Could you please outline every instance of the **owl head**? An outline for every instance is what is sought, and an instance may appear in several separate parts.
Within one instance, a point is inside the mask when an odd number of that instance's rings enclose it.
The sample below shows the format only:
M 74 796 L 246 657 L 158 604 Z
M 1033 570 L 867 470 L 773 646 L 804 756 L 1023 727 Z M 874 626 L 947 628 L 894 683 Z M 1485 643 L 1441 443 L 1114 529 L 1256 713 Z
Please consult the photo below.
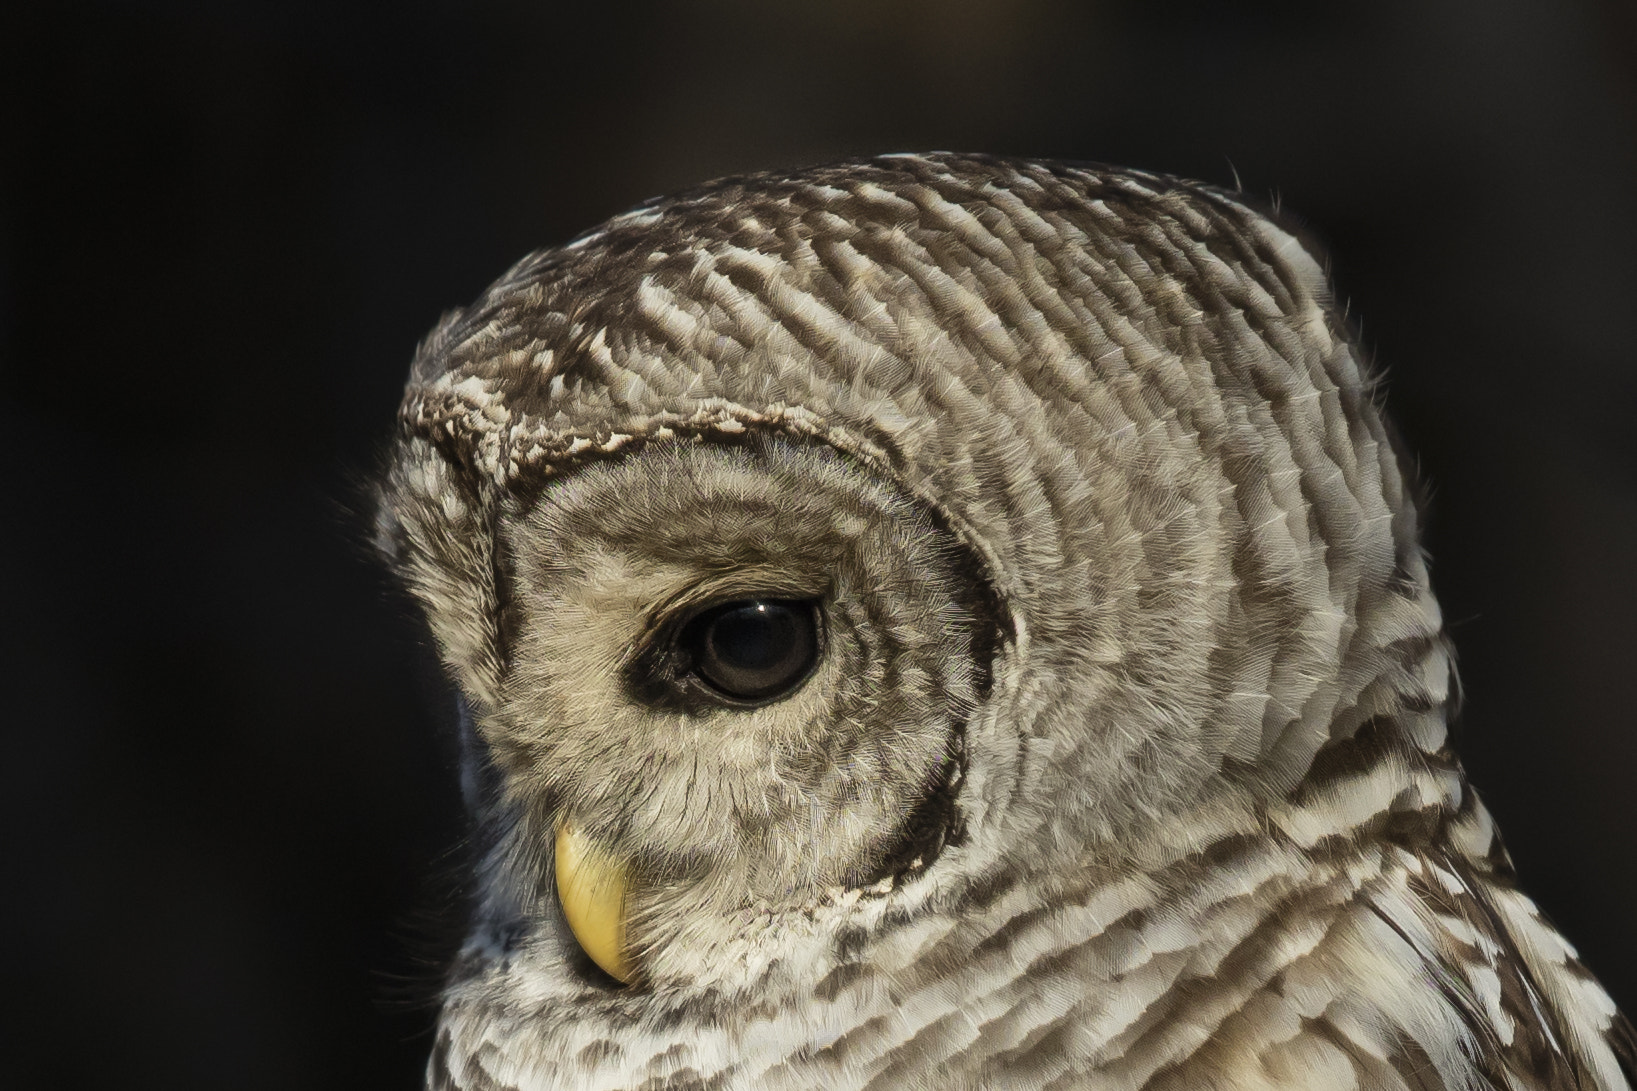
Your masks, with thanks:
M 908 966 L 934 941 L 914 928 L 955 929 L 1007 891 L 1026 888 L 1043 911 L 1100 881 L 1203 850 L 1231 815 L 1321 838 L 1336 776 L 1370 765 L 1425 769 L 1443 750 L 1451 667 L 1397 456 L 1317 263 L 1291 233 L 1229 193 L 1133 171 L 933 154 L 873 159 L 788 174 L 731 179 L 646 206 L 514 267 L 470 308 L 447 317 L 418 353 L 381 495 L 378 541 L 425 614 L 465 705 L 482 838 L 481 908 L 460 974 L 494 983 L 497 966 L 527 967 L 529 1002 L 649 1015 L 679 998 L 814 990 L 844 965 Z M 1435 776 L 1384 811 L 1384 823 L 1443 804 Z

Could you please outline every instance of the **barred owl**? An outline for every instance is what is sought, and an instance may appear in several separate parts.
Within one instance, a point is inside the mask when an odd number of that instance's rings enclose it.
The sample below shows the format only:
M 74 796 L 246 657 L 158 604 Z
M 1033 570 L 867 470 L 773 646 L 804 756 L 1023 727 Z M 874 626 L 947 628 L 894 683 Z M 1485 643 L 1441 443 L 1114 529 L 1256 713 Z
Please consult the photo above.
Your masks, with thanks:
M 475 857 L 471 927 L 444 989 L 427 1086 L 442 1089 L 1604 1088 L 1632 1086 L 1632 1031 L 1572 949 L 1518 889 L 1494 825 L 1449 748 L 1453 656 L 1430 584 L 1408 478 L 1320 267 L 1299 239 L 1234 194 L 1167 177 L 1100 167 L 934 153 L 725 180 L 638 208 L 558 249 L 532 254 L 434 332 L 417 353 L 380 495 L 378 544 L 421 608 L 458 691 Z

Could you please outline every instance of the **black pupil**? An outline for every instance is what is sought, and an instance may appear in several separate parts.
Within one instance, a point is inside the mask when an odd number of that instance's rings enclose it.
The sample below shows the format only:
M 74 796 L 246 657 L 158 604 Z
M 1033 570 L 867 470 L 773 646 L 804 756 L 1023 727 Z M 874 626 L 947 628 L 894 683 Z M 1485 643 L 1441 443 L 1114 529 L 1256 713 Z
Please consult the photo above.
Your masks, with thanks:
M 705 681 L 728 696 L 746 700 L 762 700 L 785 694 L 806 678 L 817 658 L 816 613 L 811 601 L 760 600 L 730 603 L 704 613 L 688 625 L 684 638 L 691 647 L 696 671 Z

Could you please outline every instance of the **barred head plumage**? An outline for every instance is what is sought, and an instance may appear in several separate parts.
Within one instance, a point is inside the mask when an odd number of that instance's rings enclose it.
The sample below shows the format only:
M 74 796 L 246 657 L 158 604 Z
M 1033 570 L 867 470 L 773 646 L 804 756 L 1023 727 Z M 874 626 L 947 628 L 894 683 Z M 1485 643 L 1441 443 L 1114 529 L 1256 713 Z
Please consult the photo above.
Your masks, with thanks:
M 942 154 L 890 157 L 717 183 L 636 209 L 562 248 L 530 256 L 432 334 L 415 362 L 379 513 L 381 547 L 420 601 L 468 706 L 485 833 L 481 905 L 448 994 L 430 1078 L 433 1087 L 1337 1086 L 1626 1086 L 1617 1055 L 1623 1023 L 1569 950 L 1511 886 L 1503 849 L 1447 744 L 1453 662 L 1418 541 L 1418 513 L 1374 392 L 1316 261 L 1296 236 L 1230 192 L 1126 170 Z M 585 840 L 619 877 L 617 898 L 586 896 L 618 928 L 594 942 L 570 910 L 592 881 L 562 846 Z

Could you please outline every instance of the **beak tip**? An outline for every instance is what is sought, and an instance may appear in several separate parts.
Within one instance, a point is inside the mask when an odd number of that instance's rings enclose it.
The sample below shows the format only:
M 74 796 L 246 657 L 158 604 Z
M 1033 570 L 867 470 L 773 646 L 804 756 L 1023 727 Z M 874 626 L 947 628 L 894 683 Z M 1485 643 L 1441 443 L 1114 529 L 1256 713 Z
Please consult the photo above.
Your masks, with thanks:
M 626 902 L 629 883 L 628 867 L 607 853 L 571 823 L 564 820 L 557 828 L 555 848 L 556 887 L 565 918 L 579 946 L 605 973 L 626 985 L 636 977 L 625 944 Z

